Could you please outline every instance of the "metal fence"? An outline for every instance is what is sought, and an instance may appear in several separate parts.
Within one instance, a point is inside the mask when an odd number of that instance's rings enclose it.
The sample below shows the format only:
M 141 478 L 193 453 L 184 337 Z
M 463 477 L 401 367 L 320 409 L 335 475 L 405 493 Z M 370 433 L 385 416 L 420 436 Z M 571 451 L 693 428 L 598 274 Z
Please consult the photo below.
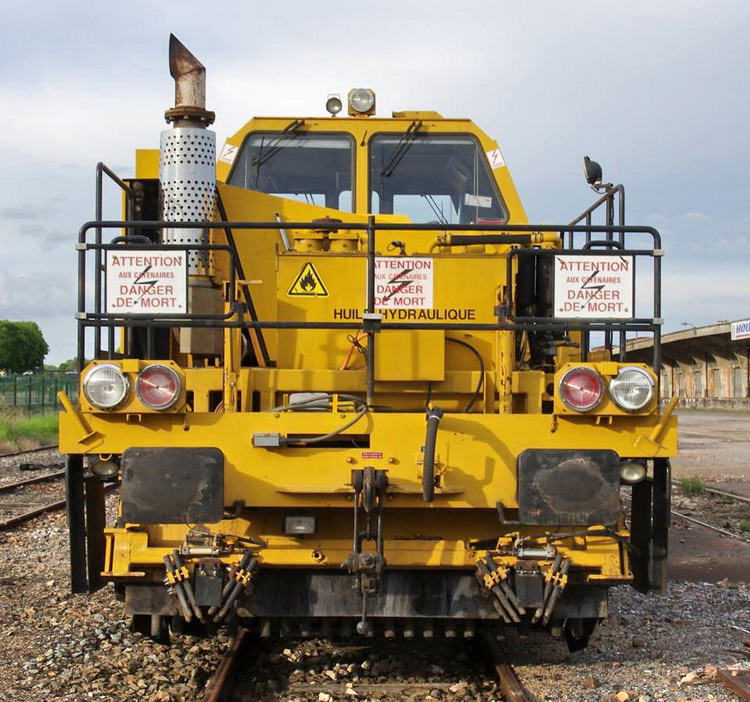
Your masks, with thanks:
M 47 411 L 55 411 L 59 406 L 56 396 L 60 390 L 64 390 L 71 399 L 75 400 L 78 392 L 78 374 L 74 372 L 48 372 L 20 375 L 10 375 L 0 376 L 0 408 L 18 408 L 30 413 L 39 413 Z

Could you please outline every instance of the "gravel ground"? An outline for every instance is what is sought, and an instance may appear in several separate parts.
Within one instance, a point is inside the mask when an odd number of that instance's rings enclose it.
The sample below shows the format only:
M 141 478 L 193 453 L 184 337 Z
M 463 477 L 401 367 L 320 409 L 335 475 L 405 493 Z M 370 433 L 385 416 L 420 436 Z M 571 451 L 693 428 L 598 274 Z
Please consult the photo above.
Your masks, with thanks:
M 683 410 L 677 410 L 679 438 L 679 456 L 672 460 L 673 476 L 677 479 L 692 476 L 720 482 L 748 480 L 747 449 L 750 442 L 750 415 L 746 412 Z
M 37 452 L 21 456 L 5 457 L 0 457 L 0 485 L 3 485 L 57 471 L 63 469 L 63 459 L 54 449 L 49 451 Z M 19 466 L 22 462 L 46 467 L 37 469 L 20 471 Z
M 49 515 L 4 535 L 0 548 L 0 620 L 6 639 L 0 655 L 0 699 L 16 702 L 46 700 L 149 700 L 167 702 L 196 700 L 228 644 L 226 635 L 210 641 L 184 636 L 167 648 L 130 631 L 121 605 L 108 587 L 92 596 L 67 595 L 67 540 L 63 515 Z M 728 625 L 750 630 L 750 587 L 746 584 L 672 583 L 669 598 L 646 598 L 625 587 L 612 592 L 612 618 L 597 630 L 588 650 L 570 655 L 563 644 L 535 634 L 523 638 L 511 633 L 506 644 L 510 661 L 515 664 L 524 683 L 540 700 L 600 701 L 615 699 L 612 695 L 627 691 L 630 700 L 735 700 L 722 686 L 710 682 L 698 685 L 680 683 L 692 673 L 701 684 L 715 666 L 737 665 L 749 668 L 750 636 Z M 401 646 L 361 657 L 389 671 L 395 666 L 414 675 L 421 665 L 411 643 L 399 642 Z M 452 667 L 458 656 L 439 654 L 433 664 L 445 667 L 454 682 L 468 684 L 457 692 L 442 688 L 436 700 L 479 699 L 468 672 Z M 333 683 L 327 672 L 337 663 L 317 660 L 309 669 L 305 666 L 304 682 Z M 279 700 L 318 700 L 317 693 L 279 694 Z M 299 645 L 281 642 L 281 657 L 285 648 L 298 655 Z M 411 699 L 427 699 L 430 691 L 424 690 Z M 353 699 L 343 692 L 332 699 Z M 379 699 L 409 699 L 385 695 Z
M 672 509 L 684 515 L 689 516 L 736 535 L 741 538 L 750 540 L 750 532 L 742 530 L 741 525 L 744 520 L 750 520 L 750 504 L 708 492 L 698 495 L 685 495 L 678 486 L 673 490 L 672 501 Z M 673 529 L 681 530 L 691 525 L 684 520 L 673 516 Z M 721 483 L 722 489 L 727 490 L 732 490 L 732 483 Z
M 58 513 L 38 519 L 0 537 L 0 622 L 5 638 L 0 654 L 0 700 L 19 702 L 45 700 L 150 700 L 168 702 L 196 699 L 227 647 L 229 638 L 223 635 L 214 640 L 200 640 L 187 636 L 176 639 L 174 645 L 167 647 L 130 632 L 122 604 L 115 601 L 112 589 L 108 587 L 91 596 L 69 595 L 67 533 L 64 514 Z
M 211 640 L 176 636 L 171 646 L 162 646 L 130 631 L 122 607 L 109 587 L 91 596 L 68 595 L 68 546 L 64 515 L 59 513 L 39 518 L 11 532 L 0 533 L 0 625 L 5 636 L 0 653 L 0 701 L 21 702 L 44 700 L 82 700 L 181 702 L 200 699 L 203 688 L 230 642 L 225 634 Z M 626 586 L 612 591 L 610 620 L 597 629 L 587 650 L 570 655 L 564 645 L 538 633 L 523 637 L 511 632 L 503 645 L 526 687 L 540 701 L 605 702 L 624 700 L 687 702 L 722 702 L 738 699 L 712 679 L 718 666 L 750 669 L 750 585 L 746 583 L 671 583 L 669 598 L 644 597 Z M 320 642 L 283 641 L 270 645 L 256 672 L 254 694 L 262 691 L 271 699 L 302 702 L 353 699 L 447 701 L 500 699 L 492 683 L 472 666 L 472 649 L 461 641 L 451 645 L 436 640 L 434 650 L 423 643 L 397 641 L 329 650 Z M 366 681 L 400 680 L 418 684 L 407 690 L 372 692 L 365 687 Z M 18 459 L 0 459 L 0 477 L 16 471 L 9 462 Z
M 235 682 L 231 702 L 286 700 L 290 702 L 330 702 L 347 699 L 365 700 L 474 700 L 484 702 L 502 699 L 495 676 L 490 674 L 478 646 L 463 641 L 438 639 L 432 641 L 416 640 L 408 641 L 374 639 L 363 644 L 337 643 L 316 639 L 262 642 L 251 667 L 239 673 Z
M 629 587 L 612 589 L 611 594 L 611 618 L 597 629 L 587 650 L 570 654 L 561 645 L 536 634 L 524 639 L 510 638 L 508 650 L 524 685 L 541 700 L 567 700 L 585 702 L 610 702 L 618 692 L 628 692 L 628 700 L 717 701 L 738 699 L 722 686 L 711 682 L 716 667 L 750 668 L 750 635 L 731 627 L 750 630 L 750 585 L 729 583 L 676 583 L 670 583 L 669 596 L 665 598 L 641 595 Z

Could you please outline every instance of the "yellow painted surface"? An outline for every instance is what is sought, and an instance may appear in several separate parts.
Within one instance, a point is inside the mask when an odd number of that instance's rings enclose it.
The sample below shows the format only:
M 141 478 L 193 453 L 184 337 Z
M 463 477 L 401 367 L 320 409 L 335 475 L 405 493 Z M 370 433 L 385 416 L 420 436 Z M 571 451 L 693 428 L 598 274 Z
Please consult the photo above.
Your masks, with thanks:
M 510 508 L 516 507 L 515 459 L 527 448 L 550 449 L 611 449 L 623 456 L 638 455 L 635 445 L 638 437 L 648 435 L 657 418 L 614 417 L 611 424 L 597 425 L 594 418 L 560 418 L 553 423 L 548 415 L 447 415 L 441 423 L 436 450 L 444 475 L 444 484 L 462 491 L 439 498 L 431 505 L 422 502 L 417 457 L 424 443 L 425 425 L 424 414 L 369 414 L 344 434 L 369 436 L 369 446 L 358 449 L 308 447 L 267 449 L 252 447 L 252 433 L 317 434 L 333 431 L 352 414 L 285 412 L 281 413 L 193 413 L 181 415 L 143 414 L 139 423 L 128 423 L 128 414 L 84 415 L 95 435 L 82 445 L 77 442 L 77 426 L 69 414 L 61 413 L 61 452 L 121 453 L 130 446 L 157 447 L 176 445 L 191 447 L 217 446 L 225 455 L 225 504 L 242 499 L 249 506 L 334 506 L 346 504 L 349 490 L 351 469 L 370 465 L 387 470 L 395 491 L 394 508 L 432 509 L 439 505 L 459 507 L 493 507 L 498 501 Z M 664 457 L 676 454 L 676 422 L 674 418 L 661 441 L 664 448 L 657 454 Z M 383 458 L 362 458 L 362 452 L 381 452 Z
M 570 410 L 557 398 L 560 377 L 581 352 L 566 346 L 557 351 L 557 371 L 528 370 L 522 339 L 509 330 L 383 330 L 375 335 L 375 409 L 341 435 L 356 438 L 358 448 L 299 447 L 260 448 L 253 445 L 253 434 L 314 435 L 330 433 L 352 418 L 351 412 L 269 412 L 296 392 L 366 394 L 366 372 L 362 355 L 353 346 L 370 343 L 358 330 L 366 304 L 368 233 L 364 230 L 312 231 L 288 225 L 331 217 L 362 226 L 368 222 L 369 142 L 377 134 L 402 133 L 417 119 L 427 134 L 473 134 L 485 153 L 496 152 L 499 145 L 468 120 L 446 119 L 427 111 L 398 113 L 394 118 L 305 118 L 302 133 L 347 132 L 353 141 L 354 212 L 345 212 L 226 185 L 231 165 L 218 161 L 219 197 L 230 221 L 282 222 L 294 250 L 287 251 L 278 229 L 234 229 L 232 233 L 243 274 L 235 296 L 243 305 L 247 289 L 261 321 L 348 322 L 354 329 L 263 330 L 272 364 L 262 368 L 241 365 L 248 348 L 257 349 L 261 333 L 224 330 L 221 358 L 203 359 L 178 354 L 164 361 L 176 369 L 185 383 L 178 403 L 166 413 L 149 410 L 132 394 L 116 412 L 97 411 L 82 397 L 77 407 L 66 401 L 60 417 L 60 445 L 62 453 L 119 455 L 130 447 L 218 447 L 225 457 L 225 506 L 241 500 L 247 506 L 240 518 L 210 526 L 237 548 L 224 562 L 236 563 L 242 548 L 232 537 L 253 535 L 269 542 L 261 554 L 263 567 L 338 567 L 352 551 L 353 471 L 369 466 L 388 472 L 389 484 L 384 517 L 386 560 L 392 568 L 472 568 L 480 554 L 470 542 L 508 537 L 515 529 L 542 546 L 545 531 L 569 531 L 569 527 L 532 527 L 500 525 L 496 506 L 517 509 L 516 460 L 527 449 L 610 449 L 625 457 L 670 457 L 678 450 L 676 418 L 661 421 L 656 400 L 640 414 L 623 413 L 608 397 L 593 412 L 582 415 Z M 378 308 L 387 323 L 496 323 L 499 308 L 512 298 L 507 289 L 509 245 L 441 246 L 453 233 L 449 224 L 427 231 L 377 231 L 372 243 L 378 257 L 402 257 L 398 239 L 409 257 L 430 260 L 434 292 L 432 308 Z M 162 557 L 183 542 L 188 528 L 183 525 L 108 527 L 105 572 L 110 578 L 147 578 L 157 582 L 163 577 Z M 611 538 L 591 537 L 560 542 L 560 549 L 585 581 L 612 584 L 629 580 L 628 552 Z M 436 455 L 439 482 L 434 503 L 423 502 L 421 481 L 426 405 L 428 401 L 446 412 L 439 428 Z M 507 167 L 498 160 L 492 172 L 514 225 L 528 221 Z M 314 535 L 295 538 L 283 535 L 283 516 L 290 510 L 316 516 L 319 530 Z M 258 118 L 251 120 L 226 142 L 238 148 L 253 131 L 282 131 L 294 118 Z M 136 178 L 158 178 L 158 151 L 142 149 L 136 153 Z M 226 291 L 230 272 L 228 255 L 216 253 L 213 284 Z M 606 380 L 614 376 L 620 365 L 604 358 L 594 366 Z M 132 383 L 146 361 L 117 361 Z M 557 246 L 556 233 L 538 232 L 535 241 L 544 249 Z M 375 223 L 408 224 L 406 216 L 378 215 Z M 210 231 L 213 243 L 228 243 L 223 227 Z M 468 343 L 482 356 L 483 374 L 473 353 L 454 341 Z M 512 567 L 515 557 L 499 555 L 497 562 Z M 461 411 L 480 388 L 470 414 Z

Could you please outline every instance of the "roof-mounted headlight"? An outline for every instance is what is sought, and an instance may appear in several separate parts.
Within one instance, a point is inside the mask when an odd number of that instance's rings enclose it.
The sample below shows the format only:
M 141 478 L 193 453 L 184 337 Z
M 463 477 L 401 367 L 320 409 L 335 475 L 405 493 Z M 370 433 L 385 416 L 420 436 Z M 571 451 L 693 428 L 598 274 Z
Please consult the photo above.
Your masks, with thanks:
M 328 96 L 326 103 L 326 110 L 334 117 L 341 111 L 342 107 L 342 102 L 340 96 L 337 94 L 332 94 Z
M 611 380 L 609 386 L 609 392 L 612 399 L 620 408 L 628 412 L 637 412 L 643 410 L 653 399 L 655 384 L 651 375 L 641 368 L 635 367 L 625 367 L 620 369 L 616 377 Z
M 360 115 L 370 115 L 375 113 L 375 92 L 369 89 L 360 88 L 351 90 L 348 95 L 349 114 L 353 116 Z
M 128 380 L 119 367 L 113 364 L 99 364 L 86 373 L 83 382 L 83 393 L 90 404 L 99 409 L 106 410 L 113 410 L 120 406 L 127 397 L 130 385 Z

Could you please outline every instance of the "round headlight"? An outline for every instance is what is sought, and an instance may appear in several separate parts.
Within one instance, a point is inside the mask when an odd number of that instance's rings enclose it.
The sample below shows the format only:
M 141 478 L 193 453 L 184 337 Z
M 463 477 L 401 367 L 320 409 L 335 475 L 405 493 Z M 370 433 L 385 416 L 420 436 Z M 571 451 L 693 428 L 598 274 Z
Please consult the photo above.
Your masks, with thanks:
M 116 479 L 120 469 L 118 463 L 110 457 L 101 456 L 93 462 L 90 467 L 93 474 L 102 481 L 111 481 Z
M 124 375 L 119 367 L 113 364 L 101 364 L 92 368 L 86 375 L 83 382 L 83 391 L 86 398 L 91 405 L 100 409 L 109 410 L 115 409 L 125 401 L 129 391 L 129 379 Z
M 375 103 L 375 95 L 373 91 L 368 89 L 361 88 L 352 90 L 349 94 L 349 104 L 350 108 L 354 113 L 363 114 L 369 113 L 373 110 Z
M 146 367 L 138 375 L 135 386 L 136 395 L 142 403 L 153 409 L 160 410 L 168 409 L 176 403 L 181 393 L 181 380 L 175 371 L 167 366 L 155 364 Z
M 560 392 L 562 401 L 571 409 L 581 412 L 586 412 L 596 407 L 600 402 L 604 394 L 604 384 L 600 375 L 592 369 L 587 367 L 577 367 L 569 370 L 564 374 L 560 382 Z
M 619 370 L 618 375 L 610 381 L 609 390 L 612 400 L 622 409 L 629 412 L 637 412 L 646 407 L 653 397 L 655 384 L 652 377 L 643 369 L 636 367 L 626 367 Z
M 329 96 L 326 102 L 326 109 L 330 114 L 334 116 L 340 112 L 342 108 L 342 102 L 339 96 L 334 94 Z
M 634 484 L 640 482 L 646 477 L 647 471 L 645 463 L 641 460 L 629 459 L 624 459 L 621 461 L 620 474 L 621 480 L 628 484 Z

